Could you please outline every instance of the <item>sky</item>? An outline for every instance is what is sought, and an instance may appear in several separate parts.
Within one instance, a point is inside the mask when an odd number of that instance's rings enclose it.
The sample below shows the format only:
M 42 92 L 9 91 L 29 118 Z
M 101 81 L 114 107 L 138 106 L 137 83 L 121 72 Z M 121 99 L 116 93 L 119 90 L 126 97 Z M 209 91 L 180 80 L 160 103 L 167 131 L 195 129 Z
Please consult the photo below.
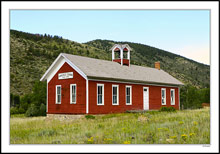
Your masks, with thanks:
M 10 29 L 12 29 L 32 33 L 46 34 L 62 36 L 63 38 L 82 43 L 97 39 L 104 39 L 118 41 L 126 41 L 144 44 L 168 51 L 202 63 L 210 65 L 210 14 L 209 10 L 10 10 Z

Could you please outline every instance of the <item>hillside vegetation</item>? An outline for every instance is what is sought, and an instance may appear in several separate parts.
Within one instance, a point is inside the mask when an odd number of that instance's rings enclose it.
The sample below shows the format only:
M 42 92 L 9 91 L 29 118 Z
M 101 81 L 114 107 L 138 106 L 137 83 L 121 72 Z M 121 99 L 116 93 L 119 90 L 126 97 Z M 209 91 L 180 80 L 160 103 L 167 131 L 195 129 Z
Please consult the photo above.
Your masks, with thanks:
M 38 34 L 33 34 L 11 30 L 10 33 L 10 93 L 18 95 L 23 96 L 24 94 L 31 93 L 33 85 L 37 80 L 39 81 L 42 76 L 56 58 L 61 52 L 90 57 L 100 59 L 111 60 L 111 51 L 108 50 L 116 43 L 127 43 L 132 48 L 131 55 L 131 64 L 153 67 L 155 61 L 161 61 L 161 68 L 169 73 L 184 83 L 191 85 L 198 88 L 202 88 L 209 87 L 210 77 L 210 67 L 206 65 L 196 62 L 175 54 L 159 49 L 145 45 L 136 43 L 126 42 L 118 42 L 107 40 L 96 40 L 85 43 L 79 43 L 65 39 L 61 37 L 57 36 L 53 36 L 46 34 L 42 35 Z
M 157 48 L 142 44 L 129 42 L 118 42 L 107 40 L 96 40 L 85 43 L 86 44 L 103 50 L 107 53 L 111 53 L 109 50 L 113 45 L 118 43 L 127 44 L 132 48 L 131 55 L 131 64 L 146 66 L 150 67 L 154 67 L 154 63 L 159 60 L 161 64 L 161 68 L 184 83 L 187 84 L 193 85 L 195 87 L 200 88 L 204 88 L 209 86 L 210 78 L 210 67 L 208 66 L 186 58 Z
M 174 112 L 168 112 L 150 111 L 143 113 L 129 113 L 88 116 L 88 115 L 76 120 L 66 119 L 51 119 L 44 117 L 39 117 L 27 118 L 20 115 L 18 117 L 12 116 L 10 120 L 10 144 L 210 144 L 210 110 L 208 109 L 185 110 Z

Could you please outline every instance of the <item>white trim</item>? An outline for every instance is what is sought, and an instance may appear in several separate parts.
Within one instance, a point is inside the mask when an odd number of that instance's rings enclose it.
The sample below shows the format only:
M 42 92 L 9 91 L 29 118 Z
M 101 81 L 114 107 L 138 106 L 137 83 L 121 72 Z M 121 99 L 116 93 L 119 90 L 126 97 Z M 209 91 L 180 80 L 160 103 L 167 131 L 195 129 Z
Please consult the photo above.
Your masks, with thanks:
M 128 85 L 126 85 L 125 88 L 125 95 L 126 99 L 125 97 L 126 103 L 126 105 L 132 105 L 132 86 Z M 130 104 L 127 103 L 127 88 L 130 88 Z
M 46 112 L 48 112 L 48 81 L 47 84 L 47 92 L 46 101 L 47 105 L 46 108 L 47 106 Z
M 76 104 L 77 100 L 77 85 L 75 84 L 70 84 L 70 104 Z M 75 102 L 72 101 L 72 86 L 76 86 L 75 87 L 76 92 L 75 90 L 75 95 L 76 99 L 75 97 Z
M 55 65 L 51 70 L 52 71 L 48 72 L 47 77 L 47 81 L 49 84 L 50 81 L 54 76 L 60 69 L 64 64 L 65 63 L 65 59 L 63 58 L 61 59 L 59 59 Z
M 59 55 L 52 64 L 47 70 L 44 74 L 40 80 L 41 81 L 43 81 L 46 76 L 56 63 L 60 58 L 62 55 L 62 53 L 59 54 Z
M 61 53 L 59 55 L 52 64 L 47 70 L 44 74 L 40 80 L 40 81 L 44 81 L 44 80 L 49 78 L 47 76 L 49 73 L 53 68 L 58 61 L 62 56 L 64 59 L 63 65 L 66 61 L 75 71 L 77 71 L 83 78 L 87 79 L 87 77 L 83 71 L 82 71 L 75 65 L 67 58 Z M 59 69 L 57 70 L 57 67 L 56 69 L 57 71 L 55 71 L 55 73 L 51 78 L 57 73 L 57 72 Z
M 87 79 L 91 81 L 97 81 L 108 82 L 121 83 L 130 84 L 145 85 L 149 85 L 158 86 L 162 87 L 160 86 L 169 87 L 180 87 L 178 85 L 174 86 L 176 85 L 173 86 L 169 85 L 164 85 L 154 84 L 148 83 L 150 84 L 146 83 L 139 83 L 131 82 L 119 81 L 107 80 L 93 79 Z
M 170 89 L 170 98 L 171 102 L 170 103 L 171 105 L 175 105 L 175 89 Z M 171 96 L 172 90 L 174 95 L 173 98 L 173 104 L 172 101 Z
M 97 83 L 97 105 L 104 105 L 104 84 L 101 84 Z M 98 104 L 98 86 L 102 86 L 102 104 Z
M 112 105 L 119 105 L 119 85 L 112 85 Z M 113 104 L 113 87 L 117 87 L 117 104 Z
M 123 49 L 121 49 L 120 52 L 121 64 L 122 66 L 123 64 Z
M 161 105 L 166 105 L 166 88 L 161 88 Z M 165 90 L 165 104 L 162 104 L 162 91 Z
M 150 105 L 149 99 L 150 95 L 149 97 L 149 87 L 143 87 L 143 110 L 149 110 L 149 103 Z M 145 107 L 144 102 L 145 104 L 144 99 L 144 89 L 147 89 L 148 101 L 147 99 L 148 105 L 148 109 L 144 109 L 144 105 Z
M 89 83 L 87 78 L 86 80 L 86 114 L 90 113 L 89 112 Z
M 62 98 L 62 89 L 61 85 L 56 85 L 56 93 L 55 98 L 56 96 L 56 100 L 55 104 L 61 104 L 62 100 L 61 102 Z M 56 102 L 58 101 L 57 98 L 58 94 L 57 96 L 57 87 L 60 87 L 60 103 Z
M 85 73 L 82 72 L 84 71 L 82 71 L 74 64 L 67 58 L 63 55 L 62 55 L 68 64 L 76 71 L 85 79 L 87 79 L 87 77 Z
M 121 50 L 122 49 L 120 45 L 119 44 L 115 44 L 110 50 L 114 51 L 117 47 L 118 48 Z

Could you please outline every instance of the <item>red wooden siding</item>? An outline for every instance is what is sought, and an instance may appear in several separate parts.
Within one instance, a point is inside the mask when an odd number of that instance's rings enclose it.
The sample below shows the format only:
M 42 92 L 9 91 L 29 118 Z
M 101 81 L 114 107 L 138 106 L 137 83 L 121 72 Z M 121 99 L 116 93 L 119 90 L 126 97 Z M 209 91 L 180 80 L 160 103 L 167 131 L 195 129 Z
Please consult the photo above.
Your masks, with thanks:
M 89 81 L 89 114 L 98 114 L 113 113 L 124 112 L 127 110 L 143 110 L 143 87 L 149 87 L 149 110 L 158 110 L 162 106 L 172 106 L 179 110 L 179 103 L 178 88 L 176 87 L 152 86 L 133 84 L 120 83 L 110 82 Z M 61 113 L 66 114 L 86 114 L 86 80 L 79 74 L 70 66 L 65 62 L 63 65 L 50 81 L 48 84 L 48 114 L 57 114 Z M 97 105 L 97 83 L 104 84 L 104 105 Z M 112 105 L 112 85 L 119 85 L 119 105 Z M 70 84 L 77 84 L 77 89 L 76 93 L 77 95 L 76 100 L 76 104 L 70 104 Z M 132 86 L 132 105 L 126 105 L 126 98 L 125 89 L 126 85 Z M 58 80 L 58 73 L 64 73 L 67 72 L 73 72 L 73 79 L 64 79 Z M 55 104 L 56 98 L 56 85 L 61 85 L 61 104 Z M 161 105 L 161 88 L 166 88 L 166 105 Z M 170 92 L 171 89 L 175 89 L 175 105 L 170 105 L 171 101 Z
M 123 59 L 123 65 L 129 65 L 129 59 Z M 120 63 L 121 65 L 121 59 L 115 59 L 112 61 Z
M 79 114 L 86 113 L 86 80 L 79 74 L 70 66 L 66 63 L 64 63 L 62 67 L 60 69 L 54 76 L 50 81 L 48 84 L 48 113 L 52 114 L 52 113 Z M 76 100 L 76 104 L 70 104 L 70 84 L 75 84 L 77 85 L 77 89 L 76 93 L 77 95 Z M 61 104 L 55 104 L 56 98 L 56 85 L 61 85 Z M 63 79 L 59 80 L 58 78 L 58 74 L 60 73 L 64 73 L 66 72 L 73 72 L 73 78 L 69 79 Z
M 89 81 L 89 113 L 92 114 L 111 113 L 124 112 L 127 110 L 142 110 L 143 108 L 143 87 L 149 87 L 149 109 L 152 110 L 157 110 L 162 106 L 161 103 L 161 88 L 166 88 L 166 105 L 162 105 L 165 106 L 172 106 L 177 109 L 179 109 L 179 107 L 178 88 L 174 87 L 151 86 L 144 85 L 130 84 L 129 84 L 109 82 Z M 104 105 L 97 105 L 97 83 L 104 84 Z M 115 85 L 119 85 L 119 105 L 112 105 L 112 87 L 113 83 Z M 126 101 L 125 88 L 126 84 L 132 86 L 132 105 L 126 105 Z M 170 104 L 171 100 L 170 95 L 170 89 L 175 89 L 175 105 Z

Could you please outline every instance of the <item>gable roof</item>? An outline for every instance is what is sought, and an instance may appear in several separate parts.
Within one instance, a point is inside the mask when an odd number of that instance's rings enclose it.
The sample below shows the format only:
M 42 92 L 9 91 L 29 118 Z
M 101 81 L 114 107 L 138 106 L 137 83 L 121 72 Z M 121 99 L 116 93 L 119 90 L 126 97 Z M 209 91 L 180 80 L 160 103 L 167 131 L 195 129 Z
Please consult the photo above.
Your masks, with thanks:
M 138 65 L 123 66 L 118 63 L 111 61 L 104 60 L 86 57 L 74 55 L 63 53 L 62 53 L 57 57 L 63 57 L 68 63 L 69 64 L 73 64 L 70 66 L 76 66 L 79 70 L 85 74 L 88 79 L 93 79 L 112 80 L 125 81 L 141 83 L 163 84 L 170 85 L 183 85 L 183 83 L 178 80 L 164 71 L 160 69 L 160 70 L 154 68 L 148 67 L 136 66 Z M 46 74 L 51 70 L 48 69 L 47 71 L 41 79 L 41 81 L 47 79 L 45 78 Z
M 134 65 L 126 66 L 120 65 L 120 64 L 116 62 L 98 59 L 80 56 L 70 54 L 62 53 L 61 53 L 45 73 L 40 80 L 42 81 L 48 78 L 47 77 L 47 76 L 60 58 L 64 58 L 65 61 L 78 72 L 83 75 L 84 78 L 93 79 L 103 80 L 122 81 L 127 81 L 137 83 L 160 84 L 171 85 L 175 85 L 179 86 L 184 84 L 166 72 L 160 69 L 160 70 L 153 68 Z

